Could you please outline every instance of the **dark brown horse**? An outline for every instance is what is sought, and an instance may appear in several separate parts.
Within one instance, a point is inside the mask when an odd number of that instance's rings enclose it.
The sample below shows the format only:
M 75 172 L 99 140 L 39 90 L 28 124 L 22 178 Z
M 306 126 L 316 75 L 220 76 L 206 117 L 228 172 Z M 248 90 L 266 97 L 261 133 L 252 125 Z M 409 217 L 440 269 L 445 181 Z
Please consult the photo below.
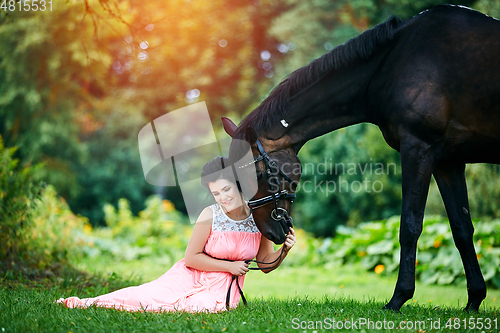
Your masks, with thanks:
M 379 127 L 387 143 L 401 154 L 402 176 L 402 208 L 400 228 L 401 258 L 398 279 L 393 297 L 385 308 L 398 311 L 403 304 L 413 296 L 415 288 L 415 266 L 417 242 L 422 230 L 424 211 L 431 175 L 435 177 L 447 211 L 454 240 L 462 258 L 467 279 L 468 301 L 465 310 L 477 310 L 486 295 L 486 287 L 473 246 L 473 226 L 471 222 L 464 171 L 466 163 L 500 163 L 500 22 L 483 14 L 466 8 L 453 6 L 438 6 L 405 21 L 394 18 L 369 30 L 292 73 L 279 84 L 265 100 L 236 127 L 229 119 L 223 119 L 225 129 L 233 138 L 230 154 L 230 159 L 237 160 L 241 152 L 236 139 L 244 139 L 252 145 L 255 158 L 261 155 L 255 143 L 258 139 L 269 156 L 294 181 L 298 181 L 301 173 L 292 167 L 299 163 L 297 156 L 299 149 L 309 140 L 340 128 L 363 122 L 373 123 Z M 264 235 L 275 243 L 283 243 L 285 236 L 282 227 L 270 215 L 274 205 L 268 205 L 254 211 L 259 228 Z M 263 174 L 258 181 L 259 188 L 254 200 L 268 195 L 270 178 Z M 294 190 L 289 181 L 281 177 L 281 186 L 290 192 Z M 281 197 L 277 203 L 287 211 L 291 202 Z M 255 163 L 259 176 L 264 168 L 263 160 Z

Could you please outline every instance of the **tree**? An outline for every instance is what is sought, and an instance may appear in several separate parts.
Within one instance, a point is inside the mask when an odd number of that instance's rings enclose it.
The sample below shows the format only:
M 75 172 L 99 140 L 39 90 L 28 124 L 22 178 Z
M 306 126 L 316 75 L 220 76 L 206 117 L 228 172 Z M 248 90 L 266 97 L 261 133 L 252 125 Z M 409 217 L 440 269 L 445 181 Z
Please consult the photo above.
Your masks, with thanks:
M 141 207 L 146 196 L 157 190 L 146 183 L 141 172 L 136 137 L 141 127 L 158 116 L 199 100 L 205 100 L 214 117 L 231 112 L 243 113 L 261 91 L 259 83 L 266 82 L 265 70 L 258 67 L 262 52 L 275 44 L 275 38 L 265 33 L 270 22 L 282 9 L 282 3 L 273 1 L 244 2 L 223 0 L 209 1 L 194 0 L 190 1 L 178 0 L 156 3 L 133 0 L 120 1 L 86 0 L 70 3 L 54 0 L 52 11 L 11 12 L 0 17 L 0 131 L 7 144 L 20 146 L 16 156 L 23 161 L 30 160 L 44 162 L 46 166 L 38 172 L 38 178 L 54 185 L 76 211 L 100 219 L 102 215 L 102 202 L 109 201 L 115 204 L 120 196 L 129 199 L 133 208 Z

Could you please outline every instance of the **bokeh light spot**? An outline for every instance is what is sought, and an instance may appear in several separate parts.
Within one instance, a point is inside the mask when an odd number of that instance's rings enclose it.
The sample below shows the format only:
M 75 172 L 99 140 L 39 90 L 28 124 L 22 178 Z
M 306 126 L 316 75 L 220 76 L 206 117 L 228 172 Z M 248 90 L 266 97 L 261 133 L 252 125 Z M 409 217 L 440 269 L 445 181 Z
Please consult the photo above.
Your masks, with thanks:
M 284 44 L 278 44 L 277 47 L 278 51 L 282 53 L 287 53 L 288 49 L 288 47 Z
M 265 61 L 268 61 L 271 57 L 271 53 L 269 51 L 265 50 L 261 52 L 261 59 Z
M 185 101 L 189 104 L 197 102 L 200 95 L 200 90 L 198 89 L 194 89 L 187 91 Z
M 200 96 L 200 90 L 198 89 L 191 89 L 193 90 L 189 90 L 186 94 L 186 97 L 191 99 L 196 98 Z
M 148 57 L 148 53 L 144 51 L 140 52 L 138 55 L 138 59 L 141 61 L 145 61 Z
M 154 24 L 150 23 L 151 24 L 146 25 L 145 30 L 150 31 L 152 31 L 154 28 Z
M 228 43 L 226 39 L 220 39 L 218 43 L 219 46 L 222 47 L 226 47 Z
M 329 51 L 332 50 L 334 49 L 332 48 L 334 48 L 332 43 L 328 42 L 325 42 L 324 44 L 324 48 Z

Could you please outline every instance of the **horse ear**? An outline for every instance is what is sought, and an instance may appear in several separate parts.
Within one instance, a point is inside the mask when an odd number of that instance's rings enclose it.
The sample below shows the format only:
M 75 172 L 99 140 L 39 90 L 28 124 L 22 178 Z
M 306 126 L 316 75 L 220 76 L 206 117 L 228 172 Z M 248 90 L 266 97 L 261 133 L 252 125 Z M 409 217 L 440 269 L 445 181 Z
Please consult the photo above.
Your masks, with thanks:
M 257 140 L 258 139 L 256 131 L 251 127 L 247 127 L 245 134 L 245 140 L 251 144 L 255 143 Z
M 226 117 L 221 117 L 224 129 L 229 136 L 233 137 L 235 130 L 236 132 L 237 126 L 237 125 L 228 118 Z

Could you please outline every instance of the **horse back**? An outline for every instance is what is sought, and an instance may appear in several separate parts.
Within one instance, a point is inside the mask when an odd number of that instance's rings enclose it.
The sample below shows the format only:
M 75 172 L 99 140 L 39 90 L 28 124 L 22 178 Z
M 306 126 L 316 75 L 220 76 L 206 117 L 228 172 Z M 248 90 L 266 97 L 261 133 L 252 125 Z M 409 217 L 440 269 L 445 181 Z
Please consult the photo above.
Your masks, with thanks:
M 369 90 L 370 98 L 377 112 L 375 118 L 391 146 L 397 146 L 403 135 L 411 135 L 433 144 L 437 143 L 442 145 L 448 159 L 460 159 L 466 162 L 481 162 L 500 163 L 500 150 L 494 148 L 495 153 L 486 158 L 483 154 L 484 147 L 499 147 L 500 140 L 500 22 L 479 12 L 456 6 L 438 6 L 407 21 L 399 29 L 387 57 L 377 74 Z

